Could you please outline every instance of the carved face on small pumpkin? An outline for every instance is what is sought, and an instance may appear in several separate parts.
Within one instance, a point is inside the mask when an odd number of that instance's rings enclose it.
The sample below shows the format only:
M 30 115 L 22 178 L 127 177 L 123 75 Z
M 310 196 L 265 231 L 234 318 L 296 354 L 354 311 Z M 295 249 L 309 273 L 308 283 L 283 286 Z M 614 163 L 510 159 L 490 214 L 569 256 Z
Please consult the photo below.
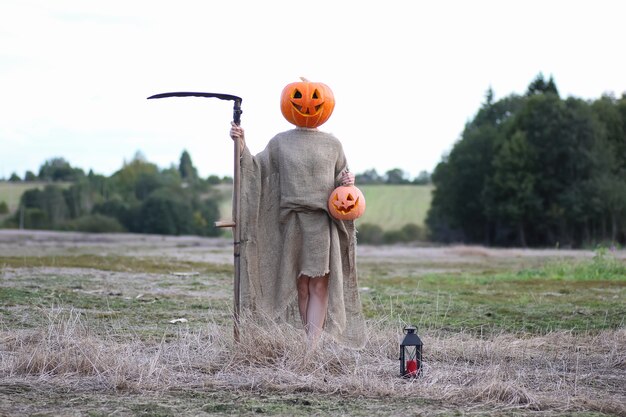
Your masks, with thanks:
M 354 220 L 360 217 L 365 212 L 365 199 L 361 191 L 355 185 L 351 185 L 347 186 L 338 186 L 331 194 L 328 201 L 328 208 L 331 216 L 339 220 Z
M 326 122 L 332 113 L 334 108 L 335 103 L 334 96 L 330 88 L 325 84 L 317 82 L 311 82 L 303 78 L 301 82 L 295 82 L 287 85 L 283 90 L 281 96 L 281 111 L 284 117 L 291 123 L 299 127 L 314 128 L 319 126 Z

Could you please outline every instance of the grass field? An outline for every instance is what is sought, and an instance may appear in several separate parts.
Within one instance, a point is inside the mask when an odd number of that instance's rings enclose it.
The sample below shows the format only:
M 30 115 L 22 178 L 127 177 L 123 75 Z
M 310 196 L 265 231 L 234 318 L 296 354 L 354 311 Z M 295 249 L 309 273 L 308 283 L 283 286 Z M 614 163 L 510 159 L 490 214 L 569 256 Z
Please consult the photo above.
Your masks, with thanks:
M 359 246 L 358 264 L 362 302 L 367 319 L 367 345 L 361 350 L 351 350 L 326 340 L 312 356 L 304 351 L 301 329 L 243 320 L 241 343 L 232 340 L 232 244 L 226 239 L 132 235 L 93 235 L 73 233 L 0 231 L 0 415 L 158 415 L 403 416 L 407 415 L 580 416 L 626 416 L 626 251 L 592 251 L 493 249 L 459 246 L 433 248 L 400 246 Z M 404 324 L 416 324 L 424 343 L 425 375 L 416 381 L 398 378 L 398 345 Z
M 358 185 L 366 199 L 366 211 L 358 221 L 359 225 L 368 223 L 380 226 L 384 230 L 397 230 L 410 222 L 423 227 L 432 196 L 432 186 L 401 185 Z M 231 218 L 231 198 L 232 192 L 229 186 L 219 186 L 225 198 L 220 202 L 220 211 L 224 219 Z
M 24 191 L 34 188 L 43 188 L 44 185 L 39 183 L 30 183 L 19 182 L 15 183 L 3 181 L 0 181 L 0 202 L 4 201 L 8 207 L 10 212 L 16 211 L 19 205 L 20 198 Z
M 368 223 L 378 225 L 384 230 L 396 230 L 409 223 L 423 226 L 425 221 L 426 215 L 429 208 L 432 196 L 432 186 L 401 185 L 358 185 L 366 199 L 366 211 L 362 217 L 357 221 L 361 224 Z
M 0 202 L 6 202 L 10 212 L 15 212 L 18 208 L 21 196 L 26 190 L 37 188 L 42 189 L 49 183 L 43 182 L 16 182 L 0 181 Z M 54 184 L 64 188 L 69 187 L 70 183 L 57 183 Z

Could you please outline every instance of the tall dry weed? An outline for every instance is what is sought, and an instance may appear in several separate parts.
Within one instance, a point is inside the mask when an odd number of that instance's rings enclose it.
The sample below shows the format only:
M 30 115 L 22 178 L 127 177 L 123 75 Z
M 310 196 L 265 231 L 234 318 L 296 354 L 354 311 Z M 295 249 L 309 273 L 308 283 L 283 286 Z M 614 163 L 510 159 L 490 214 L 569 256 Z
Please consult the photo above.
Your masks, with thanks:
M 91 386 L 118 389 L 152 389 L 162 385 L 163 365 L 161 358 L 162 345 L 152 346 L 144 344 L 137 338 L 127 334 L 116 337 L 94 333 L 82 313 L 76 310 L 52 309 L 42 310 L 42 314 L 47 314 L 48 326 L 32 330 L 22 330 L 18 332 L 3 332 L 1 340 L 3 357 L 1 372 L 10 378 L 22 375 L 33 376 L 43 380 L 57 379 L 57 381 L 79 379 Z
M 49 323 L 45 328 L 16 332 L 4 332 L 0 335 L 1 347 L 0 375 L 14 379 L 35 377 L 58 383 L 86 383 L 95 387 L 152 391 L 172 388 L 245 390 L 281 393 L 307 392 L 376 398 L 417 397 L 467 409 L 487 406 L 491 408 L 574 411 L 587 410 L 626 415 L 626 351 L 626 329 L 589 334 L 558 332 L 540 336 L 501 334 L 483 338 L 467 333 L 450 333 L 432 330 L 421 336 L 424 343 L 424 375 L 417 379 L 400 379 L 398 358 L 401 329 L 390 328 L 384 321 L 368 324 L 366 346 L 359 350 L 349 349 L 326 337 L 315 352 L 307 351 L 304 335 L 301 329 L 271 321 L 243 317 L 240 329 L 240 342 L 233 342 L 232 328 L 208 323 L 200 329 L 192 330 L 183 324 L 172 327 L 161 342 L 147 342 L 119 328 L 114 331 L 95 331 L 86 317 L 77 311 L 54 310 L 49 313 Z

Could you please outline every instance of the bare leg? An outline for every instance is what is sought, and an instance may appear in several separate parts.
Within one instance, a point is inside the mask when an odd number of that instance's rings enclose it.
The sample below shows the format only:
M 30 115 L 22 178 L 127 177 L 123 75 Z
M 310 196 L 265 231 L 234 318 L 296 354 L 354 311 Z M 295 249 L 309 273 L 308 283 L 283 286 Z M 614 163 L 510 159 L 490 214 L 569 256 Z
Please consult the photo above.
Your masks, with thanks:
M 299 311 L 303 325 L 308 334 L 307 309 L 309 301 L 309 283 L 310 279 L 308 276 L 302 275 L 297 279 L 298 303 L 299 307 Z
M 329 275 L 321 277 L 309 278 L 309 293 L 307 311 L 306 310 L 308 343 L 310 348 L 315 348 L 321 335 L 326 315 L 328 303 L 328 293 Z

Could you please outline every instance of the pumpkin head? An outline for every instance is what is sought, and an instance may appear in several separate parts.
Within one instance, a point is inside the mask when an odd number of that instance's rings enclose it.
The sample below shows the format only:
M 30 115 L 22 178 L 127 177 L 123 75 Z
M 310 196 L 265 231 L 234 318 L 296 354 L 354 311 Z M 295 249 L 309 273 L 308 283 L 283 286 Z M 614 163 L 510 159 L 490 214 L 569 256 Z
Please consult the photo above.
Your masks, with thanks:
M 281 111 L 284 117 L 291 123 L 299 127 L 314 128 L 319 126 L 326 122 L 332 113 L 335 105 L 334 95 L 329 87 L 323 83 L 307 81 L 304 77 L 301 82 L 296 82 L 288 84 L 283 90 L 281 96 Z
M 366 205 L 364 195 L 355 185 L 350 185 L 346 186 L 338 186 L 331 194 L 328 201 L 328 208 L 332 217 L 339 220 L 354 220 L 360 217 L 364 213 Z

